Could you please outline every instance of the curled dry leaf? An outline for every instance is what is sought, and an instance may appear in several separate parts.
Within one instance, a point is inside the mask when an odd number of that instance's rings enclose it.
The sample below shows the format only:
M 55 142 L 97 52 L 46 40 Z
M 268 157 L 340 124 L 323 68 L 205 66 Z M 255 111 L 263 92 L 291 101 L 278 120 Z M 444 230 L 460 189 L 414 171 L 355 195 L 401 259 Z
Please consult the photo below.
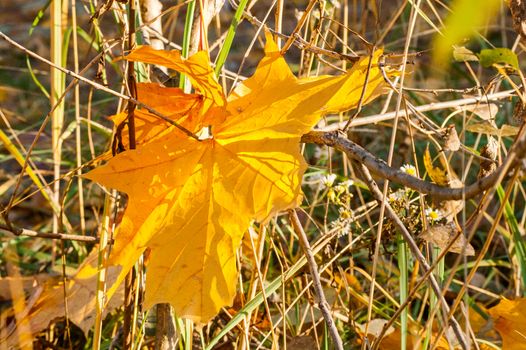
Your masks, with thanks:
M 41 273 L 36 275 L 30 276 L 9 276 L 0 278 L 0 302 L 8 301 L 12 298 L 10 290 L 10 286 L 14 283 L 22 285 L 24 292 L 29 292 L 33 290 L 39 286 L 43 284 L 48 280 L 55 277 L 51 275 L 46 273 Z
M 140 108 L 138 112 L 143 124 L 137 125 L 138 148 L 120 153 L 104 165 L 86 174 L 87 178 L 128 194 L 128 206 L 116 234 L 110 264 L 123 266 L 117 283 L 112 287 L 113 291 L 146 248 L 151 249 L 146 282 L 145 307 L 164 302 L 172 303 L 178 316 L 204 322 L 216 315 L 220 307 L 231 303 L 236 290 L 237 272 L 235 255 L 244 232 L 253 220 L 263 222 L 279 211 L 295 207 L 301 203 L 301 179 L 307 166 L 299 150 L 300 136 L 311 129 L 324 114 L 353 108 L 358 105 L 367 73 L 369 57 L 357 62 L 345 75 L 297 79 L 292 73 L 269 34 L 267 34 L 266 53 L 253 76 L 239 85 L 227 99 L 213 72 L 206 52 L 200 52 L 185 61 L 177 52 L 157 51 L 144 46 L 131 53 L 126 59 L 165 66 L 183 73 L 188 76 L 202 101 L 198 103 L 194 95 L 189 95 L 190 101 L 199 105 L 188 112 L 165 105 L 177 122 L 197 135 L 203 127 L 210 131 L 209 137 L 195 140 Z M 381 51 L 374 53 L 363 102 L 367 103 L 384 91 L 386 85 L 377 64 Z M 163 102 L 165 91 L 176 99 L 181 92 L 157 87 L 149 91 L 156 96 L 144 97 L 141 102 L 155 109 Z M 183 109 L 189 105 L 182 102 Z
M 526 107 L 519 99 L 516 104 L 514 108 L 513 115 L 515 121 L 520 124 L 521 123 L 526 120 Z
M 489 313 L 494 321 L 495 328 L 501 336 L 503 341 L 503 350 L 522 350 L 526 349 L 526 298 L 521 298 L 513 300 L 509 300 L 504 298 L 495 306 L 489 309 Z
M 494 137 L 488 135 L 488 143 L 481 148 L 480 155 L 483 157 L 488 158 L 488 160 L 483 159 L 480 163 L 480 167 L 478 175 L 478 178 L 482 178 L 487 176 L 494 172 L 497 168 L 497 165 L 495 161 L 497 159 L 499 143 Z
M 388 350 L 396 350 L 400 349 L 401 343 L 402 333 L 400 329 L 396 329 L 391 325 L 386 331 L 382 339 L 381 338 L 379 349 Z M 419 348 L 417 346 L 425 336 L 425 330 L 420 326 L 415 323 L 411 323 L 409 327 L 409 331 L 407 335 L 407 349 Z M 388 321 L 384 319 L 374 319 L 369 322 L 367 333 L 368 342 L 373 342 L 380 334 L 384 326 Z M 446 338 L 443 336 L 437 340 L 435 349 L 440 350 L 450 350 L 449 344 Z M 357 324 L 357 332 L 363 339 L 365 332 L 365 325 Z M 434 344 L 437 337 L 434 333 L 432 336 L 432 341 Z
M 526 3 L 521 0 L 511 0 L 506 2 L 510 9 L 513 21 L 513 27 L 516 32 L 519 33 L 523 40 L 526 40 Z
M 435 225 L 430 227 L 418 237 L 429 243 L 432 243 L 442 250 L 445 248 L 458 232 L 457 228 L 454 222 L 448 222 L 450 223 Z M 449 252 L 460 254 L 464 254 L 467 256 L 471 256 L 475 255 L 474 248 L 461 233 L 450 248 Z
M 456 151 L 460 149 L 461 144 L 456 130 L 454 125 L 452 124 L 445 128 L 443 135 L 444 143 L 444 149 L 447 150 L 452 151 Z
M 287 344 L 286 348 L 290 350 L 315 350 L 319 349 L 317 342 L 310 336 L 295 336 L 288 340 L 287 339 Z

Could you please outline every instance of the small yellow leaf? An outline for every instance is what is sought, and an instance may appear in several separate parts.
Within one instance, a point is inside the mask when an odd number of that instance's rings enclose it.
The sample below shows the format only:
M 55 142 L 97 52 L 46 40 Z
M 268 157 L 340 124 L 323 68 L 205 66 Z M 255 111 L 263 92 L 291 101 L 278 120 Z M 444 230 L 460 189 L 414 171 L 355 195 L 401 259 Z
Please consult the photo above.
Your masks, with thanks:
M 504 298 L 497 305 L 488 310 L 493 319 L 495 327 L 501 336 L 503 341 L 503 350 L 522 350 L 526 349 L 526 298 L 521 298 L 513 300 L 509 300 Z
M 434 167 L 432 159 L 429 151 L 429 147 L 427 147 L 424 156 L 424 165 L 426 170 L 432 181 L 439 185 L 443 186 L 447 186 L 449 184 L 449 180 L 448 176 L 447 171 L 442 169 L 439 167 Z

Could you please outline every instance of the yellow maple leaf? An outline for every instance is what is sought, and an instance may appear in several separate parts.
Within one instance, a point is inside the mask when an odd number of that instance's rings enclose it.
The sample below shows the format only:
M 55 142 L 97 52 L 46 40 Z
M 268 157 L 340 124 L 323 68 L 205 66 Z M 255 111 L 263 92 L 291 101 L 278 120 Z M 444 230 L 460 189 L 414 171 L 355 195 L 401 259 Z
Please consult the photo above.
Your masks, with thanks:
M 496 305 L 488 310 L 494 321 L 495 328 L 501 336 L 503 341 L 503 350 L 522 350 L 526 349 L 526 298 L 521 298 L 513 300 L 509 300 L 504 298 Z
M 138 148 L 120 153 L 103 166 L 93 170 L 85 177 L 128 194 L 128 206 L 118 230 L 109 263 L 123 266 L 120 281 L 145 249 L 151 249 L 147 270 L 145 308 L 157 303 L 168 302 L 173 305 L 178 316 L 204 322 L 217 313 L 220 307 L 230 304 L 235 294 L 237 271 L 235 254 L 244 232 L 252 220 L 262 222 L 279 211 L 298 206 L 301 201 L 301 181 L 306 165 L 299 148 L 300 137 L 314 126 L 323 114 L 352 108 L 358 104 L 366 78 L 369 57 L 359 61 L 344 76 L 297 79 L 290 70 L 271 37 L 267 34 L 266 53 L 253 76 L 245 81 L 226 99 L 210 67 L 206 53 L 201 52 L 184 61 L 178 53 L 158 51 L 143 46 L 129 55 L 128 59 L 167 66 L 184 73 L 204 99 L 195 128 L 189 128 L 195 134 L 200 126 L 208 126 L 212 136 L 199 140 L 193 139 L 171 126 L 160 136 L 151 137 L 146 143 L 138 142 Z M 381 50 L 374 53 L 363 103 L 368 102 L 384 91 L 385 83 L 377 63 Z

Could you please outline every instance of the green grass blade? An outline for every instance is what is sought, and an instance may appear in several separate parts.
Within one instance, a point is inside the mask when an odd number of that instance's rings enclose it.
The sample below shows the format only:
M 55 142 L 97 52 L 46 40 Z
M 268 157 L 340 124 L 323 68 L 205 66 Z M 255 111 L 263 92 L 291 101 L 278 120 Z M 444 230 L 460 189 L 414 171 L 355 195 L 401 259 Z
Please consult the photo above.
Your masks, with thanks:
M 408 274 L 408 263 L 407 244 L 399 233 L 397 238 L 398 248 L 398 266 L 400 274 L 399 284 L 400 288 L 399 298 L 401 306 L 407 298 L 408 294 L 408 287 L 409 283 Z M 408 309 L 406 306 L 403 310 L 400 316 L 401 318 L 401 349 L 404 350 L 407 348 L 408 320 Z
M 189 53 L 191 35 L 196 2 L 197 1 L 193 0 L 188 4 L 185 22 L 184 32 L 183 39 L 181 54 L 183 58 L 187 58 Z M 183 73 L 180 76 L 179 87 L 188 93 L 190 89 L 190 83 Z
M 237 27 L 240 22 L 244 10 L 248 3 L 248 0 L 241 0 L 228 30 L 225 40 L 217 58 L 216 63 L 215 72 L 218 77 L 220 73 L 228 55 L 234 38 Z
M 497 193 L 502 205 L 504 205 L 504 215 L 505 219 L 508 224 L 510 229 L 512 232 L 512 239 L 515 245 L 514 252 L 518 260 L 521 274 L 523 294 L 524 296 L 526 293 L 526 246 L 520 232 L 519 225 L 516 219 L 515 215 L 511 206 L 507 200 L 503 203 L 502 203 L 505 196 L 505 192 L 500 184 L 497 188 Z
M 295 264 L 291 266 L 289 270 L 285 272 L 283 276 L 278 277 L 271 282 L 265 289 L 265 294 L 260 292 L 243 307 L 230 321 L 221 331 L 216 337 L 212 339 L 205 349 L 206 350 L 211 350 L 226 334 L 240 323 L 250 314 L 256 310 L 263 302 L 264 295 L 269 295 L 273 293 L 279 289 L 284 281 L 286 281 L 291 278 L 304 267 L 306 263 L 306 259 L 303 255 Z M 318 249 L 313 251 L 315 255 L 321 248 L 320 246 Z

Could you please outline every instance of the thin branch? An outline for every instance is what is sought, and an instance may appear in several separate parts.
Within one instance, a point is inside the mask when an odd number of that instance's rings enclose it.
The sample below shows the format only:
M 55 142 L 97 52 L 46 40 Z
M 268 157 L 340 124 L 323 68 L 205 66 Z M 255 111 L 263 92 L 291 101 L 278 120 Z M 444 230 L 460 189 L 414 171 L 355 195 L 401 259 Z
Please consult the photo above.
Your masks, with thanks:
M 8 232 L 17 236 L 23 236 L 45 238 L 52 239 L 56 239 L 66 241 L 68 240 L 73 241 L 77 241 L 89 243 L 97 243 L 100 237 L 86 236 L 73 234 L 55 233 L 47 233 L 35 231 L 27 229 L 12 227 L 14 226 L 9 227 L 8 225 L 0 224 L 0 229 L 4 231 Z
M 318 268 L 308 240 L 298 217 L 296 210 L 291 209 L 289 212 L 289 217 L 295 232 L 298 235 L 300 244 L 307 260 L 311 276 L 313 281 L 313 285 L 317 299 L 319 308 L 322 313 L 328 328 L 331 337 L 334 343 L 334 348 L 343 350 L 343 344 L 331 315 L 329 305 L 325 297 L 321 283 Z
M 287 35 L 279 32 L 269 27 L 265 28 L 273 34 L 282 39 L 285 39 L 300 50 L 304 50 L 318 55 L 322 55 L 338 59 L 344 61 L 354 62 L 358 61 L 360 57 L 356 55 L 343 54 L 323 48 L 318 47 L 313 45 L 304 39 L 296 32 L 291 35 Z M 260 27 L 265 26 L 264 23 L 257 18 L 248 11 L 244 11 L 243 15 L 245 19 L 256 27 Z
M 135 338 L 135 333 L 136 325 L 134 316 L 135 310 L 135 290 L 140 287 L 136 283 L 136 273 L 134 267 L 126 273 L 125 282 L 124 301 L 123 305 L 124 309 L 123 322 L 123 349 L 131 349 Z M 134 114 L 137 105 L 131 100 L 136 99 L 137 91 L 135 81 L 135 62 L 128 62 L 126 78 L 126 84 L 130 98 L 126 109 L 127 113 L 127 117 L 129 141 L 129 146 L 130 150 L 136 149 L 135 121 Z M 135 48 L 136 44 L 135 24 L 136 18 L 136 0 L 130 0 L 128 7 L 128 33 L 127 48 L 130 53 Z
M 2 38 L 12 45 L 34 58 L 50 66 L 63 72 L 64 73 L 97 89 L 103 91 L 127 101 L 145 109 L 157 117 L 171 124 L 188 136 L 198 141 L 200 141 L 198 137 L 192 132 L 163 114 L 131 97 L 115 91 L 105 86 L 90 80 L 72 71 L 56 65 L 50 61 L 44 58 L 32 51 L 26 48 L 12 39 L 1 31 L 0 32 L 0 37 Z
M 419 106 L 409 106 L 408 111 L 399 111 L 399 114 L 402 118 L 405 114 L 410 115 L 426 112 L 445 109 L 462 107 L 463 106 L 490 102 L 509 98 L 516 95 L 515 90 L 511 89 L 512 90 L 501 91 L 501 92 L 478 96 L 442 102 L 435 102 Z M 364 126 L 389 120 L 394 119 L 397 111 L 391 111 L 391 112 L 356 118 L 351 121 L 350 127 Z M 344 128 L 346 121 L 342 122 L 334 123 L 320 129 L 322 131 L 332 131 Z M 405 88 L 402 90 L 411 90 L 406 88 Z
M 414 256 L 419 263 L 424 273 L 430 270 L 431 268 L 422 254 L 418 246 L 409 232 L 383 195 L 375 181 L 373 179 L 369 171 L 365 165 L 361 164 L 360 168 L 361 168 L 367 184 L 374 198 L 380 203 L 384 203 L 387 216 L 392 220 L 399 230 L 407 243 Z M 440 302 L 443 310 L 446 315 L 449 314 L 450 309 L 443 295 L 439 285 L 434 276 L 435 275 L 429 274 L 429 280 L 433 290 Z M 469 349 L 465 338 L 460 326 L 453 316 L 449 321 L 458 340 L 463 349 Z
M 499 179 L 502 172 L 517 165 L 526 152 L 526 137 L 523 127 L 503 164 L 493 173 L 467 186 L 458 188 L 452 188 L 440 186 L 420 179 L 410 175 L 398 169 L 388 166 L 384 160 L 378 158 L 357 144 L 348 139 L 341 133 L 337 131 L 325 132 L 313 131 L 307 134 L 303 135 L 301 141 L 305 143 L 314 143 L 320 145 L 326 145 L 346 153 L 349 158 L 359 162 L 364 165 L 374 174 L 383 178 L 410 188 L 424 194 L 428 194 L 437 199 L 444 200 L 455 200 L 472 198 L 493 186 Z

